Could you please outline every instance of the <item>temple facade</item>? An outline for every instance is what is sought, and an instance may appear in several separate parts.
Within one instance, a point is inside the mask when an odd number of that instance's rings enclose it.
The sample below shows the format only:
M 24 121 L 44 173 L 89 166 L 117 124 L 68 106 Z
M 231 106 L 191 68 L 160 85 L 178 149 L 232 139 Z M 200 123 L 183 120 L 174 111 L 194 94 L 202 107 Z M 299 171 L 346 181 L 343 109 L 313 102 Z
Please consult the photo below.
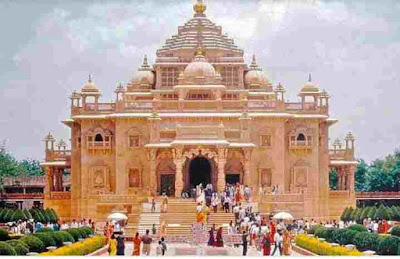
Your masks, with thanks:
M 276 210 L 287 210 L 299 218 L 337 218 L 344 206 L 355 205 L 354 172 L 357 162 L 354 157 L 354 136 L 350 132 L 343 141 L 336 140 L 332 148 L 328 143 L 329 127 L 338 121 L 329 116 L 329 95 L 313 82 L 310 75 L 303 86 L 299 86 L 299 102 L 285 102 L 285 87 L 281 84 L 273 84 L 259 66 L 254 55 L 248 64 L 244 58 L 243 51 L 216 25 L 205 16 L 206 5 L 200 0 L 193 7 L 195 16 L 178 28 L 178 34 L 173 36 L 157 51 L 155 62 L 150 65 L 145 55 L 143 62 L 127 85 L 117 85 L 115 102 L 108 103 L 100 102 L 101 90 L 91 78 L 77 91 L 71 94 L 71 117 L 62 122 L 71 129 L 71 149 L 67 151 L 65 142 L 56 142 L 51 133 L 45 137 L 46 160 L 41 163 L 46 172 L 46 186 L 44 196 L 45 207 L 53 207 L 65 219 L 92 218 L 101 222 L 114 207 L 123 207 L 129 213 L 140 212 L 142 202 L 153 196 L 164 194 L 180 197 L 182 192 L 201 183 L 212 183 L 219 192 L 228 184 L 240 183 L 251 187 L 253 200 L 259 203 L 260 210 L 265 213 Z M 329 191 L 329 170 L 335 167 L 339 174 L 338 190 Z M 62 190 L 62 172 L 69 168 L 71 175 L 71 191 Z M 274 187 L 278 187 L 278 192 L 274 195 L 269 192 Z

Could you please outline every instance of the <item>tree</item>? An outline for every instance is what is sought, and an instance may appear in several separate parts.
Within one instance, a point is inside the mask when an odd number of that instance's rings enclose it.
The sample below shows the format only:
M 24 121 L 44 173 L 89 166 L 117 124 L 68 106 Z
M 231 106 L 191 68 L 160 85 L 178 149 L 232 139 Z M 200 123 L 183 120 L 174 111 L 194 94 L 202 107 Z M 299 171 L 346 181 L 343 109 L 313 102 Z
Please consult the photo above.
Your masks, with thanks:
M 347 211 L 344 217 L 344 221 L 349 221 L 351 220 L 351 216 L 354 210 L 351 206 Z
M 365 220 L 363 219 L 368 218 L 369 212 L 371 208 L 372 207 L 365 207 L 362 212 L 360 218 L 361 220 Z
M 381 204 L 376 211 L 374 217 L 374 219 L 379 220 L 384 219 L 388 220 L 389 219 L 389 215 L 387 210 L 385 206 Z
M 337 190 L 338 176 L 337 170 L 336 169 L 332 169 L 329 174 L 329 182 L 330 190 Z
M 355 171 L 355 187 L 356 191 L 364 191 L 366 188 L 366 176 L 367 174 L 368 166 L 362 158 L 357 165 L 357 167 Z
M 21 173 L 27 176 L 39 176 L 44 174 L 44 170 L 41 168 L 40 163 L 38 160 L 28 159 L 24 159 L 19 163 L 20 167 Z
M 368 218 L 374 219 L 376 211 L 376 207 L 374 206 L 372 206 L 368 213 Z
M 347 206 L 343 211 L 340 217 L 341 220 L 344 221 L 345 221 L 346 216 L 349 208 Z

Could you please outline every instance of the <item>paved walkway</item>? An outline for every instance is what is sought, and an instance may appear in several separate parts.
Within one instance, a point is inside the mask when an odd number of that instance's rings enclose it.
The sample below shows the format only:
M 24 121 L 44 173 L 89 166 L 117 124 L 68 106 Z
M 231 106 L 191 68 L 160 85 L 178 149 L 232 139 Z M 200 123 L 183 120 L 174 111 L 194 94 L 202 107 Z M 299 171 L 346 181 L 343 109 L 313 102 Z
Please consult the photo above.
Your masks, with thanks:
M 181 244 L 167 244 L 168 248 L 166 255 L 167 256 L 186 255 L 184 256 L 195 255 L 201 255 L 218 256 L 222 255 L 231 256 L 242 256 L 242 246 L 237 247 L 228 247 L 218 248 L 203 246 L 204 249 L 198 249 L 198 247 L 183 243 Z M 250 256 L 262 256 L 262 252 L 257 251 L 254 247 L 249 247 L 247 255 Z M 126 242 L 125 255 L 128 256 L 132 255 L 133 247 L 133 243 L 129 242 Z M 155 243 L 151 245 L 151 251 L 150 256 L 156 256 L 156 245 Z M 302 256 L 302 255 L 293 251 L 291 256 Z

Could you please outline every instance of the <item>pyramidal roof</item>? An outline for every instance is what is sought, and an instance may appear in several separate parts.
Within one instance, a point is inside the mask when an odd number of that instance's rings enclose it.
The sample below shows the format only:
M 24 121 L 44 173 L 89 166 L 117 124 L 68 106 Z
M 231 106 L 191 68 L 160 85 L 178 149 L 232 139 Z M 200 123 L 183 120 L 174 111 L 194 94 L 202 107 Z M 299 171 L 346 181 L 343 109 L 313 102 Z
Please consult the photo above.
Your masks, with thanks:
M 243 54 L 243 50 L 239 49 L 237 45 L 234 44 L 234 40 L 225 35 L 223 35 L 221 26 L 217 26 L 205 16 L 204 12 L 206 8 L 204 3 L 200 0 L 193 7 L 195 12 L 194 17 L 183 25 L 178 27 L 178 35 L 174 35 L 169 39 L 167 39 L 165 44 L 156 53 L 162 53 L 170 50 L 183 49 L 195 49 L 200 46 L 204 49 L 222 49 L 229 50 Z

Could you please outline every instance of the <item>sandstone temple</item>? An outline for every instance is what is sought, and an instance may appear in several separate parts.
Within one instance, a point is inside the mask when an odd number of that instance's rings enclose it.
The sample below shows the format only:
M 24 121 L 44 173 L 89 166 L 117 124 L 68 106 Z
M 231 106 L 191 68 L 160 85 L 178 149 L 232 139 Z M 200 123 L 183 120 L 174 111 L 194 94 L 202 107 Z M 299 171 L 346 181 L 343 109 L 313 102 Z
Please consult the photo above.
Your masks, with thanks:
M 222 190 L 227 183 L 239 183 L 250 186 L 252 190 L 252 201 L 261 213 L 268 213 L 272 211 L 287 211 L 298 217 L 320 219 L 337 218 L 345 206 L 355 206 L 354 173 L 356 167 L 354 135 L 349 132 L 343 141 L 336 140 L 331 147 L 329 143 L 329 128 L 338 121 L 329 116 L 329 94 L 313 82 L 310 75 L 303 86 L 299 86 L 299 102 L 286 102 L 284 85 L 272 83 L 253 55 L 250 61 L 244 59 L 244 52 L 205 15 L 206 5 L 200 0 L 193 6 L 194 14 L 157 52 L 155 62 L 150 64 L 145 55 L 143 62 L 126 85 L 119 84 L 115 90 L 116 102 L 100 102 L 101 90 L 91 78 L 77 91 L 71 94 L 71 117 L 61 122 L 71 129 L 71 149 L 62 140 L 57 142 L 50 133 L 45 137 L 45 160 L 41 163 L 46 173 L 46 186 L 44 196 L 44 207 L 53 207 L 63 219 L 91 218 L 99 222 L 105 221 L 108 214 L 115 208 L 123 208 L 132 218 L 142 213 L 144 203 L 165 193 L 178 203 L 182 192 L 200 183 L 212 183 L 217 190 Z M 337 169 L 339 178 L 337 190 L 329 190 L 329 173 L 332 168 Z M 63 174 L 70 174 L 71 186 L 69 191 L 63 190 Z M 278 192 L 273 194 L 269 191 L 278 185 Z M 260 189 L 267 190 L 262 195 Z

